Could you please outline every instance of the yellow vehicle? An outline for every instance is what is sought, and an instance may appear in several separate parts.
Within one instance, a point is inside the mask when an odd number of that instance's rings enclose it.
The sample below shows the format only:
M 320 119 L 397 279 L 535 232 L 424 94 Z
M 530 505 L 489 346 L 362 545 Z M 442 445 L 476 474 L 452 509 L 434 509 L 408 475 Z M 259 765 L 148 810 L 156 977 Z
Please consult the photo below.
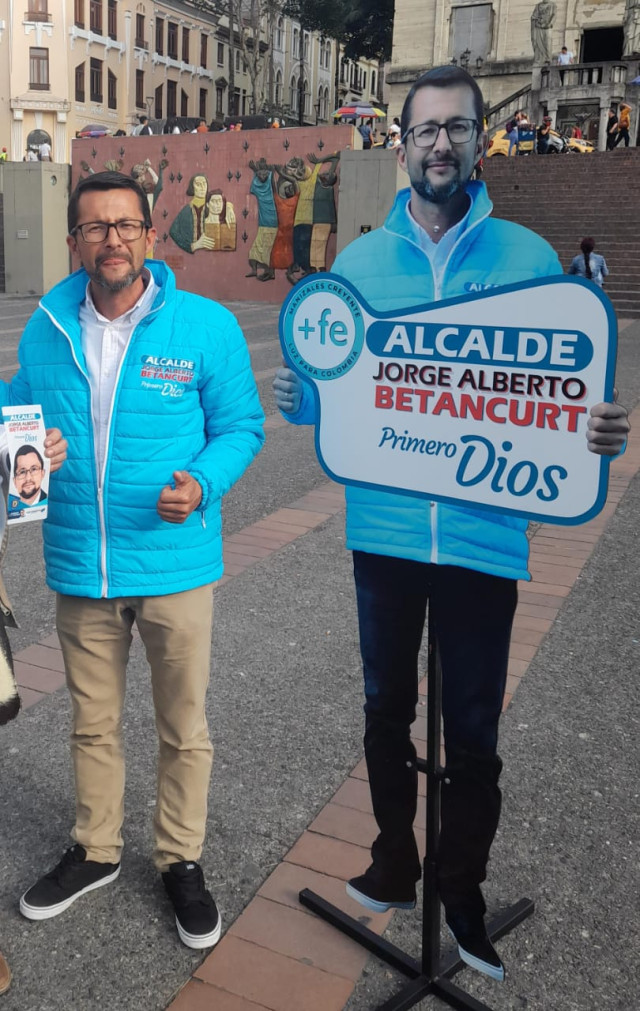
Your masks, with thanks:
M 555 130 L 550 130 L 549 143 L 553 153 L 562 153 L 569 152 L 585 154 L 594 152 L 594 145 L 587 140 L 574 138 L 565 138 Z M 505 129 L 498 129 L 490 138 L 486 157 L 509 155 L 509 138 Z M 519 154 L 531 154 L 535 148 L 535 129 L 532 125 L 526 132 L 525 138 L 519 141 Z M 512 157 L 516 154 L 515 145 L 512 149 Z

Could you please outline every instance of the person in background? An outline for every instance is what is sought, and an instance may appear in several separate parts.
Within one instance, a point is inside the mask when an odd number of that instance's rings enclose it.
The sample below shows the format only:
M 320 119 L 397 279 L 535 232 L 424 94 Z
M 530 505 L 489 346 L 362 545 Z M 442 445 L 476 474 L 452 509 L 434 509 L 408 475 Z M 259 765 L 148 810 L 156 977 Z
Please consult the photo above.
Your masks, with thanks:
M 549 150 L 549 140 L 551 128 L 551 117 L 545 116 L 541 125 L 537 131 L 537 154 L 546 154 Z
M 612 150 L 615 146 L 618 129 L 618 119 L 616 111 L 614 108 L 609 108 L 606 130 L 606 150 Z
M 630 111 L 631 107 L 626 103 L 620 103 L 620 110 L 618 118 L 618 124 L 615 142 L 613 146 L 616 147 L 619 145 L 620 141 L 624 139 L 625 147 L 629 147 L 630 139 L 629 133 L 630 125 Z
M 39 152 L 38 156 L 40 161 L 51 161 L 51 146 L 49 142 L 45 140 L 39 147 Z
M 139 136 L 144 136 L 153 135 L 153 132 L 148 122 L 148 117 L 144 115 L 139 116 L 140 127 L 136 134 Z
M 197 133 L 201 133 L 208 132 L 208 128 L 205 120 L 201 119 L 195 131 Z
M 557 58 L 557 64 L 561 66 L 565 66 L 574 63 L 574 54 L 568 50 L 566 46 L 563 46 Z
M 598 287 L 603 287 L 604 278 L 608 276 L 609 272 L 604 256 L 594 252 L 595 242 L 592 237 L 584 237 L 580 244 L 581 253 L 575 256 L 567 273 L 592 280 Z
M 7 150 L 4 146 L 0 152 L 0 162 L 2 162 L 7 161 L 8 157 Z
M 358 130 L 362 138 L 364 150 L 370 150 L 372 147 L 374 138 L 373 123 L 372 119 L 363 120 L 363 121 Z
M 35 150 L 30 147 L 28 147 L 26 152 L 25 161 L 30 162 L 34 161 L 38 161 L 38 154 Z

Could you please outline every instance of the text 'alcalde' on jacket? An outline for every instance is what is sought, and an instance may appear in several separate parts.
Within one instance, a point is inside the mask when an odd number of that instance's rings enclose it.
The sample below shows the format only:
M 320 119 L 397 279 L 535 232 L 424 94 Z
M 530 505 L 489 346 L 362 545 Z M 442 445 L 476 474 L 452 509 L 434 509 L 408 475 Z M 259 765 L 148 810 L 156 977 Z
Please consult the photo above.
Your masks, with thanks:
M 411 190 L 400 190 L 383 226 L 358 238 L 343 250 L 336 259 L 331 271 L 346 278 L 377 312 L 392 312 L 500 286 L 563 273 L 556 253 L 548 243 L 530 230 L 511 222 L 490 218 L 492 205 L 483 182 L 471 182 L 466 189 L 472 201 L 468 224 L 452 249 L 438 285 L 426 253 L 412 240 L 407 213 Z M 346 485 L 347 514 L 346 519 L 347 548 L 435 564 L 456 565 L 508 578 L 528 579 L 527 520 L 490 510 L 432 502 L 423 497 Z M 284 416 L 294 424 L 312 424 L 317 418 L 312 388 L 305 381 L 299 412 Z
M 41 404 L 46 427 L 59 427 L 68 442 L 68 457 L 62 468 L 50 477 L 47 517 L 43 529 L 47 584 L 57 592 L 94 598 L 168 594 L 191 589 L 217 580 L 222 575 L 221 499 L 242 474 L 264 442 L 262 414 L 245 340 L 234 316 L 218 303 L 176 289 L 174 275 L 162 261 L 145 262 L 159 288 L 151 310 L 134 329 L 121 361 L 113 393 L 103 471 L 97 472 L 90 388 L 82 346 L 78 313 L 89 278 L 83 268 L 56 285 L 43 299 L 25 329 L 18 351 L 20 369 L 10 384 L 0 383 L 1 404 Z M 202 502 L 182 525 L 163 521 L 155 508 L 163 487 L 172 484 L 174 470 L 187 470 L 202 486 Z

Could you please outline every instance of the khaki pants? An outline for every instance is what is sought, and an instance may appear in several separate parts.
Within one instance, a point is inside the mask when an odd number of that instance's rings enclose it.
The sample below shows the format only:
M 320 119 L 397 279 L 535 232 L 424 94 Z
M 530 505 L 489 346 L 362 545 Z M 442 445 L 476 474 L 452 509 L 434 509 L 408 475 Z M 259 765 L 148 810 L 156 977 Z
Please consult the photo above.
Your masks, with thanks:
M 208 787 L 213 755 L 205 715 L 205 699 L 209 676 L 213 601 L 212 585 L 165 596 L 102 599 L 57 595 L 57 625 L 73 707 L 71 746 L 76 786 L 76 822 L 71 836 L 86 848 L 88 860 L 118 863 L 123 845 L 121 831 L 124 812 L 124 763 L 121 728 L 127 666 L 133 621 L 137 624 L 151 669 L 151 682 L 159 742 L 154 863 L 160 872 L 177 861 L 198 861 L 202 850 L 206 823 Z

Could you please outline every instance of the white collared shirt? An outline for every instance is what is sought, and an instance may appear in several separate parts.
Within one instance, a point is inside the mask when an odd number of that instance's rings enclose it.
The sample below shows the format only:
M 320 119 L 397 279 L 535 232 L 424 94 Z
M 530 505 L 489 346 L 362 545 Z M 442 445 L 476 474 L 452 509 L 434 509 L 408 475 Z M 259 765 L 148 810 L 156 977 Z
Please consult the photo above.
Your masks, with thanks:
M 150 312 L 158 288 L 150 272 L 145 269 L 144 274 L 147 281 L 146 288 L 134 306 L 121 316 L 110 321 L 98 312 L 93 301 L 88 282 L 85 300 L 80 304 L 79 317 L 81 329 L 81 341 L 91 389 L 92 411 L 99 483 L 101 484 L 112 398 L 121 361 L 135 326 Z
M 462 233 L 468 226 L 469 216 L 473 203 L 470 197 L 469 207 L 463 218 L 445 232 L 437 243 L 433 241 L 424 228 L 420 226 L 411 213 L 411 201 L 406 204 L 406 212 L 412 239 L 426 254 L 429 259 L 434 275 L 435 286 L 439 287 L 443 276 L 444 268 L 453 247 Z

